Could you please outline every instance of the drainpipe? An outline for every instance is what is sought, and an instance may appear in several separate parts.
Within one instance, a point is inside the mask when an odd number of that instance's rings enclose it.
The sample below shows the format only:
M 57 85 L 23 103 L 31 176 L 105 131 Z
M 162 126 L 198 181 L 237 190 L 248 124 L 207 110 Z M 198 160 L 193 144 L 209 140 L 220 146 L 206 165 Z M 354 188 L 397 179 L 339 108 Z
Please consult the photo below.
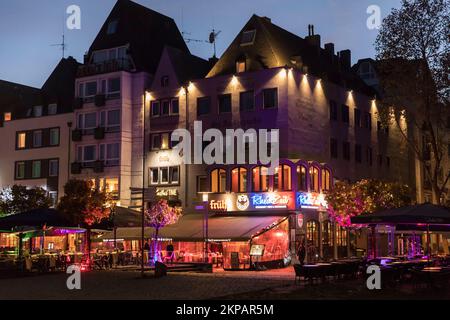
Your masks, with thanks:
M 185 162 L 184 167 L 184 184 L 185 182 L 184 189 L 185 194 L 184 197 L 184 205 L 186 209 L 188 206 L 188 200 L 189 198 L 188 193 L 189 189 L 188 184 L 189 184 L 188 173 L 188 166 Z M 186 123 L 185 125 L 187 130 L 190 132 L 189 129 L 189 92 L 187 83 L 184 87 L 185 93 L 185 101 L 186 119 Z

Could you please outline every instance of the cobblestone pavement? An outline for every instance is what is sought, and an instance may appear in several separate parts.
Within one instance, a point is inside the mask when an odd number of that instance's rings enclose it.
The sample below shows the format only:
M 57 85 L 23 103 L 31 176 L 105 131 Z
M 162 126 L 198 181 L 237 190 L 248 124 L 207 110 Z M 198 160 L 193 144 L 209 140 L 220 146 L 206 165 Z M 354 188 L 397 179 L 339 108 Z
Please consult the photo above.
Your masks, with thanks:
M 166 277 L 160 278 L 149 277 L 145 279 L 140 278 L 140 273 L 132 271 L 102 271 L 82 273 L 81 290 L 68 290 L 66 286 L 67 274 L 54 274 L 5 279 L 0 279 L 0 299 L 210 299 L 253 291 L 257 291 L 290 285 L 293 281 L 293 271 L 289 268 L 284 269 L 260 272 L 252 272 L 248 271 L 234 272 L 221 271 L 210 274 L 188 273 L 170 274 Z

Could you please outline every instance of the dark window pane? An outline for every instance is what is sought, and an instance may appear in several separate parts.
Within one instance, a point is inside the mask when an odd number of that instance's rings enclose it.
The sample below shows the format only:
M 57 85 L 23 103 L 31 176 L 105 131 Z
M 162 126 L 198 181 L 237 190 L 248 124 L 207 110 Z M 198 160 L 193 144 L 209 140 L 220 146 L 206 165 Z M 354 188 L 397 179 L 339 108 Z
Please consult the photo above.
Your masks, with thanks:
M 278 103 L 277 88 L 273 88 L 271 89 L 264 89 L 263 92 L 263 107 L 266 108 L 276 108 L 278 107 Z
M 208 114 L 210 111 L 210 97 L 203 97 L 197 99 L 197 114 L 198 116 Z
M 342 105 L 341 108 L 341 114 L 342 120 L 343 122 L 348 124 L 349 122 L 349 107 L 346 105 Z
M 240 110 L 242 111 L 253 110 L 254 108 L 254 91 L 252 90 L 253 91 L 241 92 L 240 95 Z
M 230 113 L 232 110 L 231 98 L 231 94 L 226 94 L 224 95 L 220 95 L 218 98 L 219 109 L 219 113 Z
M 179 100 L 177 99 L 172 99 L 171 104 L 171 114 L 175 115 L 179 114 Z

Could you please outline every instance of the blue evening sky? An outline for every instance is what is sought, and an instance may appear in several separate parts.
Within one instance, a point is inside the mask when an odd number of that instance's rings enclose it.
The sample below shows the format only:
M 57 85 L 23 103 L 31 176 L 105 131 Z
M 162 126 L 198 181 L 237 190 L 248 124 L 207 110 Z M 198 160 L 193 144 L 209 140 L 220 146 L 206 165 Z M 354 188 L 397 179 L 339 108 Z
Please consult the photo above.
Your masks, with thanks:
M 213 0 L 135 0 L 141 4 L 174 18 L 180 30 L 190 33 L 185 37 L 206 40 L 211 29 L 221 30 L 217 44 L 218 56 L 224 51 L 253 13 L 271 18 L 272 22 L 302 37 L 307 36 L 307 24 L 314 24 L 316 33 L 322 35 L 322 45 L 327 42 L 334 42 L 336 50 L 351 49 L 353 62 L 360 58 L 371 57 L 375 54 L 373 45 L 378 30 L 370 30 L 365 26 L 368 16 L 366 12 L 368 5 L 378 5 L 381 9 L 382 17 L 386 16 L 392 8 L 400 6 L 400 0 Z M 66 56 L 71 55 L 81 62 L 84 53 L 89 47 L 105 19 L 114 5 L 116 0 L 15 0 L 5 1 L 1 0 L 0 5 L 0 79 L 40 87 L 61 58 L 61 50 L 51 44 L 60 43 L 63 30 L 67 18 L 66 9 L 69 5 L 75 4 L 81 7 L 81 30 L 65 30 L 66 40 L 68 44 Z M 207 43 L 190 42 L 188 45 L 192 53 L 204 58 L 212 57 L 213 52 L 211 45 Z

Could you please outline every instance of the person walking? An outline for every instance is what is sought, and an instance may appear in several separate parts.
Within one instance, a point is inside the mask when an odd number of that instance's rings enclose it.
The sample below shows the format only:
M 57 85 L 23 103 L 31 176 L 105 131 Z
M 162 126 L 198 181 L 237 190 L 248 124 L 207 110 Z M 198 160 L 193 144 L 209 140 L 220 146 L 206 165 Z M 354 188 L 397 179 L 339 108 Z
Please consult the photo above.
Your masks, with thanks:
M 303 265 L 304 263 L 305 258 L 306 254 L 306 250 L 304 240 L 300 243 L 300 244 L 297 251 L 297 256 L 300 264 Z

